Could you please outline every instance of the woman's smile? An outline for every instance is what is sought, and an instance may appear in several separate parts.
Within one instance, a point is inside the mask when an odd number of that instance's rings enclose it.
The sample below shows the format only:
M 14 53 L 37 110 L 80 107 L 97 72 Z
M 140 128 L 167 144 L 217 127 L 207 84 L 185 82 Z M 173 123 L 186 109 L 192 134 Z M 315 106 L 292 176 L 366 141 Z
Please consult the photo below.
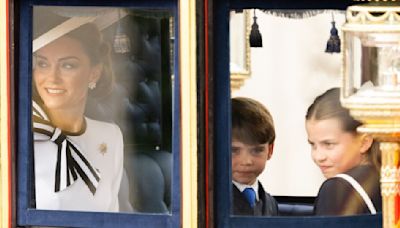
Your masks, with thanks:
M 46 88 L 46 91 L 50 94 L 62 94 L 66 93 L 66 90 L 60 89 L 58 89 Z

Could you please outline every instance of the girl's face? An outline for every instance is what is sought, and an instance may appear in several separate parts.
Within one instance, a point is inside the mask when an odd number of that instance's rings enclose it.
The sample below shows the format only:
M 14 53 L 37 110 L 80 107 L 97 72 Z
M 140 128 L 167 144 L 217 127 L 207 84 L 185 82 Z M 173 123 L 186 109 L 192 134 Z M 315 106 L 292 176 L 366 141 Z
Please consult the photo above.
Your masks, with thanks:
M 311 152 L 312 158 L 316 165 L 318 165 L 325 177 L 328 178 L 335 176 L 336 174 L 343 173 L 366 161 L 366 153 L 372 143 L 372 139 L 364 139 L 361 135 L 343 131 L 340 121 L 336 118 L 320 120 L 306 120 L 306 129 L 308 136 L 308 141 L 311 146 Z
M 89 82 L 96 82 L 100 76 L 101 72 L 101 65 L 92 66 L 89 58 L 78 40 L 64 36 L 58 39 L 38 50 L 35 54 L 36 60 L 33 72 L 34 82 L 37 90 L 44 103 L 49 110 L 56 109 L 80 109 L 85 106 Z

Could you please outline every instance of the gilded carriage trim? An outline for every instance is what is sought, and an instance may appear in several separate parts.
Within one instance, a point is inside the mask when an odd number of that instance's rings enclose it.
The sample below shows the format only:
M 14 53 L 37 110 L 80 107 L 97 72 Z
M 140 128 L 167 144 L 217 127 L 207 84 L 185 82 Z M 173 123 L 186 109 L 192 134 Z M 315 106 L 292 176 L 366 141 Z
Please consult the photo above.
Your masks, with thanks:
M 230 72 L 231 84 L 231 90 L 236 90 L 243 86 L 245 81 L 246 80 L 251 77 L 251 58 L 250 45 L 249 38 L 251 30 L 251 26 L 250 22 L 251 16 L 249 12 L 250 11 L 244 10 L 243 13 L 244 23 L 245 29 L 245 33 L 240 35 L 244 35 L 243 40 L 244 38 L 244 50 L 242 50 L 243 54 L 244 62 L 243 69 L 239 70 L 241 71 L 236 71 Z
M 376 140 L 380 141 L 380 147 L 382 154 L 381 177 L 380 181 L 381 185 L 383 217 L 383 227 L 387 228 L 395 227 L 399 227 L 400 222 L 398 209 L 400 206 L 400 169 L 399 171 L 400 159 L 400 94 L 391 90 L 374 90 L 361 80 L 361 73 L 352 71 L 354 65 L 358 66 L 358 62 L 354 60 L 353 51 L 357 47 L 352 39 L 365 39 L 360 41 L 366 46 L 377 47 L 385 42 L 377 44 L 365 38 L 370 34 L 375 34 L 375 36 L 381 36 L 389 34 L 396 34 L 400 32 L 400 6 L 388 5 L 376 6 L 379 4 L 367 5 L 357 5 L 348 7 L 346 13 L 346 22 L 342 27 L 342 37 L 344 37 L 342 44 L 343 55 L 342 56 L 343 68 L 342 66 L 343 84 L 341 99 L 343 106 L 349 109 L 352 116 L 364 124 L 356 129 L 362 133 L 366 133 L 372 135 Z M 385 40 L 386 43 L 391 40 Z
M 393 194 L 399 194 L 399 177 L 400 171 L 397 167 L 387 165 L 387 166 L 381 168 L 381 194 L 384 196 L 389 196 Z
M 11 201 L 10 180 L 10 161 L 9 118 L 9 57 L 8 22 L 8 0 L 0 0 L 0 50 L 6 50 L 0 52 L 0 100 L 1 98 L 0 107 L 0 135 L 1 139 L 0 148 L 0 227 L 10 227 L 10 205 Z
M 383 224 L 384 222 L 384 227 L 393 227 L 398 221 L 396 208 L 399 206 L 397 200 L 395 200 L 399 197 L 400 179 L 400 171 L 399 167 L 400 163 L 400 146 L 399 142 L 391 141 L 393 142 L 388 142 L 388 136 L 383 138 L 377 138 L 379 139 L 383 139 L 387 142 L 380 142 L 380 148 L 382 153 L 381 180 L 381 185 L 382 203 L 384 215 Z
M 377 23 L 386 23 L 391 24 L 400 22 L 400 7 L 390 7 L 390 8 L 382 6 L 372 6 L 368 7 L 356 5 L 350 6 L 347 10 L 346 15 L 347 23 L 367 24 L 371 25 Z
M 197 196 L 197 115 L 196 64 L 196 0 L 180 0 L 179 5 L 179 72 L 181 83 L 181 159 L 181 173 L 182 179 L 181 202 L 182 223 L 181 227 L 197 228 L 198 213 Z

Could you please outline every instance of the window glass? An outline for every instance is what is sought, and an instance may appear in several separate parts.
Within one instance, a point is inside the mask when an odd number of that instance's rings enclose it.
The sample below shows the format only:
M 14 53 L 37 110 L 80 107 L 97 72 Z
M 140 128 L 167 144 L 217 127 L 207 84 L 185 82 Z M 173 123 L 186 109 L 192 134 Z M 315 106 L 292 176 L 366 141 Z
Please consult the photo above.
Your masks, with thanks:
M 338 216 L 314 216 L 304 217 L 304 208 L 298 208 L 299 203 L 305 204 L 307 212 L 312 214 L 312 205 L 320 185 L 324 179 L 311 159 L 311 150 L 305 131 L 305 119 L 306 109 L 312 102 L 315 97 L 331 87 L 340 86 L 341 54 L 324 53 L 332 30 L 332 12 L 340 35 L 340 26 L 344 19 L 343 13 L 332 9 L 345 9 L 351 2 L 301 2 L 295 1 L 283 2 L 275 1 L 251 3 L 247 1 L 235 0 L 215 3 L 217 23 L 213 23 L 213 32 L 223 31 L 228 27 L 229 33 L 218 33 L 218 39 L 215 39 L 214 59 L 218 59 L 218 67 L 214 67 L 215 77 L 215 123 L 216 158 L 217 168 L 215 178 L 216 192 L 216 210 L 218 227 L 236 227 L 253 226 L 290 227 L 294 226 L 305 227 L 321 226 L 328 227 L 337 227 L 337 224 L 347 224 L 352 227 L 373 226 L 381 226 L 381 215 Z M 251 134 L 241 137 L 235 129 L 233 112 L 235 99 L 247 97 L 258 101 L 269 110 L 276 123 L 276 135 L 272 156 L 267 160 L 265 171 L 258 176 L 258 180 L 263 186 L 278 202 L 278 211 L 282 212 L 282 205 L 289 206 L 284 208 L 289 214 L 279 213 L 279 215 L 291 215 L 291 217 L 273 216 L 260 216 L 260 214 L 235 214 L 235 184 L 231 180 L 241 180 L 235 177 L 234 154 L 238 152 L 237 139 L 243 138 L 245 142 L 255 134 L 250 128 Z M 256 27 L 262 38 L 262 47 L 250 47 L 248 53 L 244 44 L 252 40 L 250 36 L 252 27 Z M 296 153 L 287 155 L 288 151 L 277 148 L 282 133 L 278 131 L 292 132 L 300 130 L 304 132 L 287 138 L 283 143 Z M 317 171 L 309 176 L 304 174 L 303 167 L 294 169 L 296 176 L 290 180 L 291 171 L 285 172 L 293 167 L 299 167 L 308 157 L 309 169 Z M 308 22 L 321 15 L 325 23 L 302 26 L 303 22 Z M 245 17 L 246 10 L 249 15 L 248 29 L 243 29 L 244 22 L 236 19 Z M 267 23 L 265 17 L 275 16 L 282 21 L 274 23 L 273 19 Z M 242 205 L 248 205 L 247 200 L 243 195 Z M 313 35 L 313 29 L 318 29 L 318 35 Z M 311 187 L 306 183 L 317 180 Z M 279 157 L 276 153 L 286 154 L 286 157 Z M 289 200 L 293 200 L 294 205 L 287 205 Z M 300 108 L 304 109 L 299 113 L 294 111 Z M 293 67 L 297 70 L 290 76 Z M 307 70 L 307 75 L 299 73 Z M 287 94 L 291 94 L 291 98 L 286 99 Z M 277 170 L 273 170 L 275 160 Z M 279 117 L 287 121 L 282 123 Z M 304 88 L 307 93 L 301 93 Z M 264 175 L 269 180 L 263 180 Z M 226 192 L 232 193 L 226 197 Z M 278 110 L 279 105 L 284 109 Z M 295 98 L 292 94 L 299 94 Z M 304 140 L 301 147 L 300 140 Z M 280 159 L 287 161 L 285 164 Z M 303 64 L 297 64 L 297 60 Z M 280 190 L 278 186 L 284 186 Z
M 317 165 L 313 162 L 305 128 L 305 117 L 308 106 L 312 103 L 316 96 L 333 87 L 341 87 L 341 61 L 342 57 L 340 53 L 327 53 L 326 49 L 333 21 L 339 31 L 345 20 L 344 11 L 320 10 L 267 10 L 254 9 L 240 11 L 230 10 L 230 62 L 232 109 L 232 178 L 234 182 L 232 193 L 233 201 L 233 214 L 241 214 L 235 208 L 238 201 L 235 197 L 235 192 L 241 188 L 247 177 L 258 181 L 265 191 L 276 198 L 282 215 L 286 215 L 286 209 L 293 209 L 292 203 L 299 203 L 306 214 L 311 214 L 313 201 L 322 183 L 325 179 Z M 258 148 L 249 148 L 263 145 L 257 142 L 257 134 L 262 134 L 263 129 L 251 120 L 247 123 L 244 117 L 246 110 L 253 107 L 244 105 L 249 101 L 240 101 L 241 97 L 249 98 L 258 102 L 268 110 L 273 120 L 275 138 L 272 151 L 266 149 L 269 154 L 258 158 L 249 152 L 249 158 L 243 155 L 247 149 L 250 151 Z M 250 132 L 246 133 L 246 127 L 236 127 L 240 124 L 254 124 Z M 245 159 L 251 159 L 252 164 L 247 164 Z M 263 194 L 257 195 L 256 199 L 261 200 Z M 235 118 L 241 118 L 241 123 L 236 122 Z M 239 108 L 240 112 L 236 112 L 234 108 Z M 257 168 L 257 162 L 263 163 Z M 246 170 L 251 173 L 246 175 Z M 307 182 L 303 181 L 306 176 Z M 252 115 L 248 112 L 246 116 Z
M 57 7 L 37 6 L 33 8 L 32 82 L 33 100 L 32 112 L 33 122 L 35 190 L 34 201 L 37 209 L 117 212 L 119 211 L 169 213 L 171 201 L 171 169 L 172 165 L 171 144 L 171 108 L 162 102 L 171 103 L 171 45 L 172 30 L 170 23 L 172 16 L 167 10 L 139 10 L 120 8 L 92 7 Z
M 154 227 L 163 226 L 167 223 L 178 224 L 180 186 L 173 186 L 172 175 L 179 179 L 179 162 L 172 162 L 179 158 L 179 138 L 173 140 L 172 134 L 177 134 L 179 129 L 173 127 L 173 122 L 180 121 L 171 114 L 176 108 L 171 99 L 179 99 L 179 93 L 174 90 L 173 84 L 179 80 L 175 72 L 176 58 L 175 27 L 176 8 L 171 1 L 160 4 L 149 3 L 145 4 L 137 3 L 142 7 L 68 6 L 49 6 L 35 5 L 30 8 L 25 0 L 21 7 L 21 28 L 31 31 L 30 39 L 21 35 L 21 44 L 29 48 L 20 50 L 19 111 L 19 125 L 21 129 L 18 134 L 19 146 L 18 175 L 18 225 L 82 227 L 93 226 L 97 227 L 126 226 L 134 221 L 137 227 L 149 226 Z

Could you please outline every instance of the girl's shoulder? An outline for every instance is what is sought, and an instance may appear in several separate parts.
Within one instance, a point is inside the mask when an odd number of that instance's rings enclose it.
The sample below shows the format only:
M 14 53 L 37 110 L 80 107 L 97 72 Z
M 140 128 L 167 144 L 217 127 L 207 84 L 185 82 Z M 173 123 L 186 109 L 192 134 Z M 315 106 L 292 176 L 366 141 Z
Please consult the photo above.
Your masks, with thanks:
M 351 185 L 345 180 L 343 178 L 337 177 L 332 177 L 324 181 L 320 188 L 320 195 L 321 193 L 325 193 L 328 195 L 332 192 L 345 192 L 351 189 Z
M 357 182 L 362 186 L 367 184 L 373 186 L 379 186 L 379 172 L 370 165 L 362 165 L 354 168 L 348 171 L 344 174 L 349 176 Z M 324 181 L 320 188 L 320 192 L 329 194 L 333 192 L 341 191 L 346 192 L 354 190 L 351 184 L 344 178 L 338 176 L 334 176 Z
M 345 173 L 346 174 L 352 177 L 357 181 L 360 183 L 367 182 L 379 182 L 380 176 L 379 171 L 372 165 L 360 165 L 352 169 Z

